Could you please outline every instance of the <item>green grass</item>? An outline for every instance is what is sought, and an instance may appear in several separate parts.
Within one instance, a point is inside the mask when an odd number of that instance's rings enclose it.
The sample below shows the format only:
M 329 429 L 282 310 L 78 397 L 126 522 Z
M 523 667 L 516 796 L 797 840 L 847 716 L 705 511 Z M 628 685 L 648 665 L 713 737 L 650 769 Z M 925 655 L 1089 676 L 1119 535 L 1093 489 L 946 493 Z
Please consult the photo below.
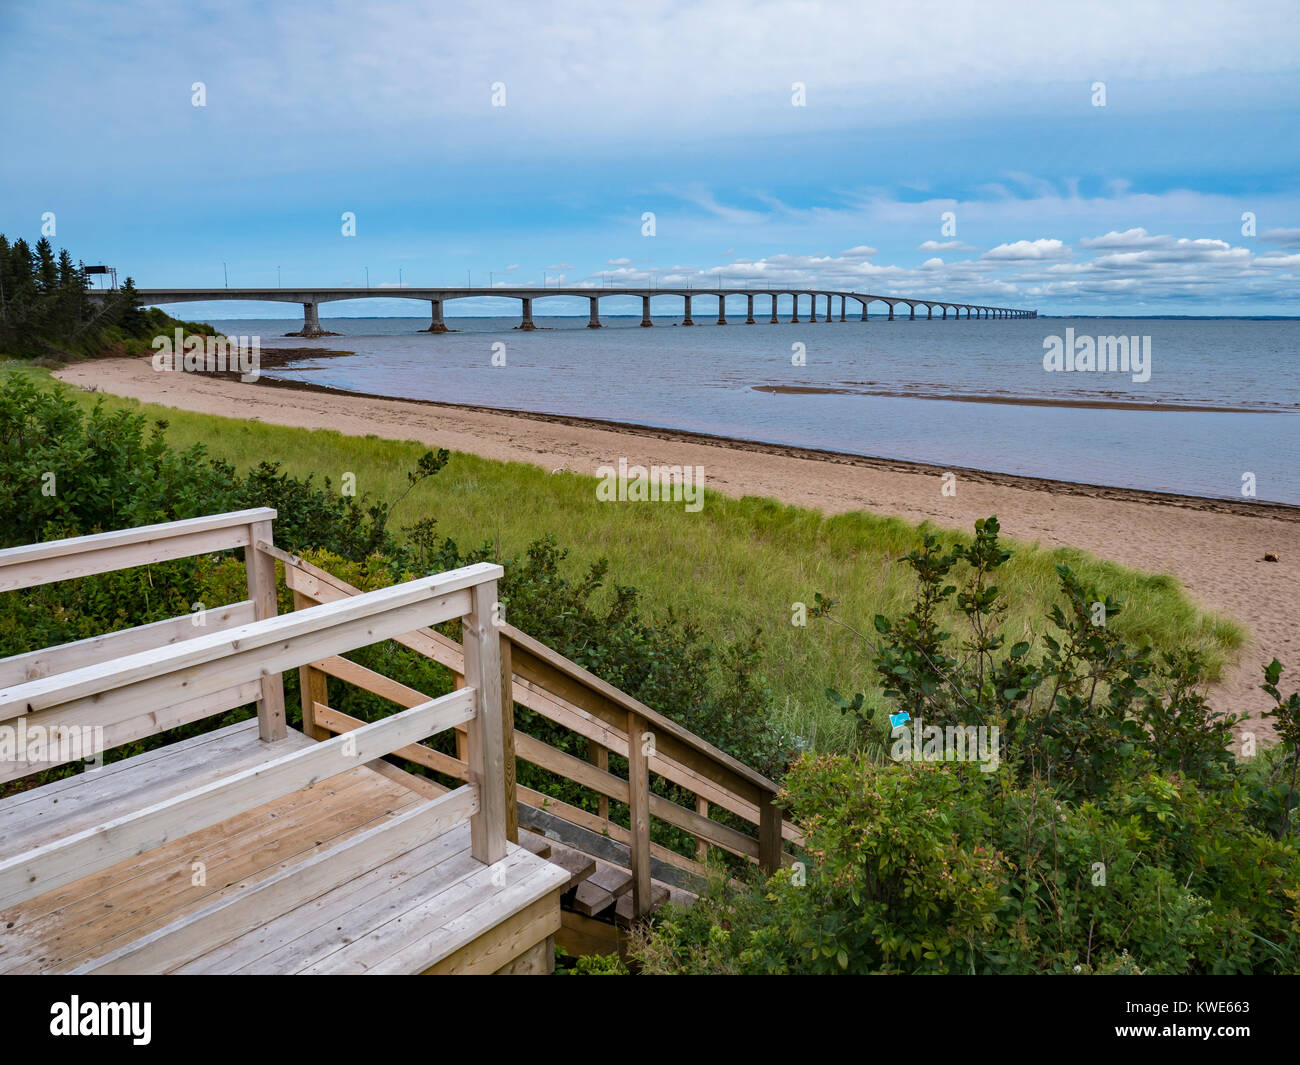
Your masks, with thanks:
M 920 543 L 922 526 L 862 512 L 833 516 L 755 496 L 736 499 L 709 492 L 701 512 L 687 514 L 681 504 L 598 503 L 594 478 L 455 453 L 446 470 L 411 493 L 393 516 L 394 529 L 427 515 L 437 516 L 442 532 L 466 546 L 491 541 L 506 555 L 522 553 L 530 541 L 552 532 L 577 567 L 607 556 L 611 581 L 636 587 L 654 614 L 671 609 L 694 616 L 717 638 L 739 638 L 760 627 L 766 649 L 764 673 L 778 696 L 778 718 L 821 749 L 842 749 L 850 742 L 851 726 L 824 696 L 828 685 L 844 692 L 874 691 L 867 651 L 855 637 L 829 622 L 813 620 L 802 628 L 791 625 L 793 603 L 812 603 L 815 591 L 839 600 L 836 614 L 869 631 L 872 614 L 900 614 L 911 601 L 912 573 L 896 560 Z M 1057 595 L 1056 563 L 1067 562 L 1081 577 L 1126 603 L 1115 625 L 1128 637 L 1148 640 L 1159 648 L 1198 646 L 1217 670 L 1244 644 L 1245 631 L 1236 623 L 1198 610 L 1173 577 L 1145 575 L 1075 550 L 1053 550 L 1007 541 L 1015 553 L 1000 584 L 1013 605 L 1005 627 L 1012 640 L 1047 631 L 1046 611 Z M 358 493 L 393 501 L 406 486 L 406 474 L 426 448 L 421 444 L 273 426 L 253 421 L 201 415 L 109 396 L 105 403 L 137 409 L 169 422 L 168 439 L 178 449 L 197 443 L 240 468 L 270 458 L 297 475 L 329 476 L 337 487 L 344 472 L 355 473 Z M 80 392 L 79 401 L 90 405 L 98 397 Z

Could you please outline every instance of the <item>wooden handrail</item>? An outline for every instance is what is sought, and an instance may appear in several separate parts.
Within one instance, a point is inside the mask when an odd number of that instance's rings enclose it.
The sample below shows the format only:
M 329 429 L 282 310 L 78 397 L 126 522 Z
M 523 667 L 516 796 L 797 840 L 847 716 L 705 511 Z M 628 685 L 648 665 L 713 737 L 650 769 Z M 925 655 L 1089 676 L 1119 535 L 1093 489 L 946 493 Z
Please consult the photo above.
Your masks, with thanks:
M 664 850 L 649 843 L 649 819 L 656 817 L 696 835 L 697 839 L 756 859 L 769 872 L 781 867 L 784 838 L 800 839 L 796 826 L 787 824 L 773 802 L 779 787 L 772 781 L 506 622 L 494 625 L 510 653 L 510 703 L 518 702 L 588 738 L 598 749 L 612 749 L 628 758 L 629 774 L 627 781 L 511 728 L 516 756 L 593 789 L 600 797 L 628 803 L 632 828 L 618 831 L 626 835 L 633 875 L 633 910 L 639 916 L 650 907 L 650 855 Z M 324 677 L 329 674 L 405 706 L 424 695 L 344 658 L 318 660 L 305 669 L 304 716 L 325 732 L 355 728 L 355 720 L 330 708 L 325 698 Z M 298 604 L 342 601 L 360 592 L 345 581 L 267 543 L 258 547 L 286 565 L 286 579 Z M 650 792 L 649 775 L 652 771 L 757 824 L 757 839 L 723 825 L 697 810 L 685 808 Z M 458 678 L 466 674 L 465 657 L 459 645 L 429 628 L 394 637 L 397 641 L 445 666 Z M 466 762 L 416 744 L 414 762 L 458 779 L 466 779 Z M 503 788 L 509 804 L 546 798 L 519 786 Z M 604 815 L 600 820 L 609 830 L 618 829 Z M 698 865 L 674 854 L 683 864 Z

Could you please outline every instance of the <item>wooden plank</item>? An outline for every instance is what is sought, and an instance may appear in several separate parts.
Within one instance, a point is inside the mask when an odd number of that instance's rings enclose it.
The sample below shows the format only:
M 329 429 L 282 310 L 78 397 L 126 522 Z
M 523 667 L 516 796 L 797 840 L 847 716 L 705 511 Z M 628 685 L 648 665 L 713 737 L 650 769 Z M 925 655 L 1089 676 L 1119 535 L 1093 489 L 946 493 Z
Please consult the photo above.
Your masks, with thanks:
M 474 689 L 467 689 L 368 725 L 346 736 L 336 737 L 243 771 L 117 819 L 49 843 L 0 862 L 0 908 L 42 893 L 134 854 L 138 854 L 276 798 L 353 768 L 474 714 Z
M 525 971 L 538 974 L 552 972 L 554 964 L 554 936 L 560 927 L 560 911 L 558 894 L 553 893 L 531 903 L 491 929 L 478 935 L 470 942 L 425 972 L 431 975 L 480 975 L 499 972 L 505 975 L 507 969 L 516 974 Z M 517 961 L 531 951 L 537 955 L 524 971 L 508 960 Z
M 504 761 L 502 745 L 502 709 L 501 666 L 498 629 L 494 621 L 498 605 L 496 579 L 478 583 L 471 591 L 472 607 L 462 618 L 462 640 L 465 653 L 465 681 L 474 687 L 475 715 L 467 723 L 467 758 L 471 782 L 479 788 L 480 809 L 471 821 L 471 850 L 476 859 L 490 866 L 506 856 L 506 803 Z
M 556 941 L 555 932 L 526 950 L 506 965 L 495 971 L 494 975 L 553 975 L 555 964 L 555 947 Z
M 315 722 L 315 703 L 328 704 L 328 677 L 312 663 L 299 667 L 300 704 L 303 734 L 314 740 L 328 739 L 329 733 Z M 308 608 L 313 602 L 298 591 L 291 591 L 295 611 Z
M 346 915 L 361 906 L 379 905 L 404 891 L 417 895 L 437 890 L 437 885 L 446 881 L 453 864 L 459 861 L 465 869 L 478 867 L 469 854 L 469 828 L 465 824 L 428 841 L 396 859 L 372 869 L 287 914 L 268 917 L 261 926 L 171 970 L 176 973 L 197 974 L 236 972 L 260 973 L 274 970 L 277 956 L 283 968 L 288 966 L 287 956 L 308 957 L 337 948 L 339 927 Z
M 0 688 L 64 672 L 68 669 L 90 665 L 165 646 L 206 633 L 225 630 L 255 621 L 251 600 L 209 609 L 202 614 L 203 626 L 195 626 L 197 614 L 185 615 L 6 658 L 0 660 Z
M 251 544 L 250 529 L 253 522 L 272 522 L 277 513 L 271 508 L 256 509 L 58 540 L 0 550 L 0 592 L 244 546 Z
M 599 861 L 595 872 L 586 878 L 587 882 L 608 892 L 616 898 L 620 897 L 630 891 L 632 887 L 632 874 L 628 870 L 607 862 Z
M 672 802 L 664 797 L 650 793 L 648 797 L 648 807 L 651 815 L 707 841 L 742 856 L 757 858 L 759 854 L 759 841 L 754 838 Z
M 73 972 L 111 974 L 162 972 L 265 923 L 265 915 L 287 912 L 376 866 L 395 859 L 423 841 L 440 834 L 473 814 L 478 806 L 474 787 L 466 786 L 411 809 L 374 828 L 350 838 L 246 890 L 227 897 L 146 936 L 132 944 L 79 967 Z
M 595 860 L 586 854 L 571 848 L 553 845 L 548 860 L 570 874 L 566 889 L 576 887 L 595 871 Z M 531 835 L 525 831 L 524 836 Z
M 627 716 L 630 838 L 630 856 L 634 915 L 640 917 L 648 913 L 651 907 L 650 836 L 650 804 L 648 752 L 644 746 L 647 723 L 639 713 L 629 712 Z
M 466 764 L 438 751 L 420 744 L 411 744 L 389 753 L 422 766 L 463 781 L 469 781 L 469 770 Z M 367 723 L 319 703 L 315 705 L 316 721 L 329 732 L 340 734 L 362 727 Z
M 249 599 L 254 603 L 256 619 L 260 621 L 276 617 L 278 613 L 277 587 L 274 560 L 268 555 L 258 551 L 256 547 L 259 540 L 269 542 L 272 538 L 272 524 L 269 520 L 250 524 L 250 544 L 243 550 Z M 273 742 L 285 736 L 286 726 L 282 675 L 278 672 L 264 671 L 260 679 L 260 697 L 258 701 L 259 736 L 265 742 Z
M 616 920 L 629 924 L 636 920 L 633 909 L 633 900 L 630 894 L 625 894 L 616 900 L 614 913 Z M 651 892 L 651 911 L 657 909 L 670 899 L 669 888 L 665 885 L 652 881 Z
M 556 934 L 556 944 L 575 957 L 610 954 L 619 951 L 619 930 L 617 926 L 608 922 L 593 919 L 572 911 L 561 909 L 561 928 Z
M 572 905 L 577 912 L 587 916 L 594 916 L 604 911 L 613 905 L 615 901 L 615 897 L 612 893 L 585 880 L 578 884 L 573 896 Z
M 779 871 L 782 865 L 783 851 L 783 842 L 781 829 L 782 815 L 780 809 L 772 804 L 776 793 L 772 793 L 760 806 L 759 851 L 757 856 L 762 869 L 769 874 Z
M 505 835 L 508 841 L 518 844 L 519 838 L 516 792 L 516 759 L 514 739 L 514 707 L 511 656 L 511 646 L 508 640 L 498 640 L 500 660 L 501 735 L 503 778 L 503 800 L 505 812 Z M 496 614 L 492 617 L 495 624 Z
M 462 615 L 470 601 L 469 589 L 500 575 L 501 567 L 485 563 L 413 581 L 348 599 L 259 621 L 219 633 L 208 634 L 165 649 L 134 654 L 107 665 L 91 666 L 0 690 L 0 719 L 40 709 L 106 693 L 218 662 L 227 675 L 225 682 L 212 685 L 210 691 L 249 677 L 232 675 L 236 667 L 288 668 L 287 662 L 295 666 L 367 643 L 377 642 L 409 630 L 416 614 L 426 615 L 419 620 L 432 625 Z M 361 643 L 338 643 L 337 634 L 360 638 Z M 184 679 L 197 685 L 197 671 Z M 499 677 L 494 678 L 494 690 L 499 690 Z
M 516 732 L 515 739 L 517 757 L 549 771 L 557 773 L 584 786 L 622 802 L 629 802 L 628 782 L 617 776 L 594 766 L 584 760 L 553 747 L 525 733 Z
M 707 858 L 707 841 L 701 838 L 697 837 L 696 852 L 696 860 L 700 862 L 705 862 Z M 709 804 L 706 798 L 696 794 L 696 813 L 704 817 L 708 817 L 709 811 Z
M 112 750 L 125 744 L 236 708 L 253 703 L 261 693 L 260 683 L 254 680 L 238 685 L 117 720 L 102 725 L 102 751 Z M 28 733 L 35 726 L 59 729 L 86 727 L 93 728 L 102 709 L 92 703 L 72 712 L 56 707 L 30 715 L 23 719 L 13 719 L 3 724 L 15 729 L 19 720 L 25 720 Z M 23 777 L 67 762 L 0 761 L 0 782 Z

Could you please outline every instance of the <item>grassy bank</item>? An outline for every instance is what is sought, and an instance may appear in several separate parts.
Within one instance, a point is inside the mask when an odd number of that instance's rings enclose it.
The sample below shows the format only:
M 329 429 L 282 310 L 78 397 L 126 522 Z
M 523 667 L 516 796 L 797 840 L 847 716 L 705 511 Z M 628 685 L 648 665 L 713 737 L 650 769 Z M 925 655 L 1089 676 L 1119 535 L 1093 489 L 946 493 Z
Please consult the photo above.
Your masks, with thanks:
M 639 589 L 652 610 L 690 614 L 711 633 L 734 638 L 762 628 L 767 679 L 779 695 L 778 717 L 822 750 L 844 749 L 853 727 L 827 700 L 824 689 L 876 691 L 862 644 L 843 630 L 818 620 L 801 627 L 792 624 L 794 603 L 811 603 L 819 590 L 841 601 L 836 614 L 869 626 L 872 614 L 897 615 L 909 604 L 913 587 L 909 571 L 893 562 L 920 544 L 920 527 L 862 512 L 828 517 L 814 511 L 759 498 L 733 499 L 710 492 L 700 513 L 686 513 L 681 505 L 598 503 L 592 478 L 456 453 L 443 474 L 413 490 L 393 516 L 395 529 L 424 516 L 437 516 L 442 532 L 466 546 L 492 540 L 503 554 L 521 553 L 531 540 L 549 533 L 570 550 L 575 569 L 604 556 L 611 560 L 610 580 Z M 1149 640 L 1159 648 L 1190 646 L 1203 649 L 1213 668 L 1223 664 L 1244 641 L 1240 626 L 1198 611 L 1173 578 L 1146 576 L 1073 550 L 1047 551 L 1019 544 L 1001 582 L 1013 605 L 1006 630 L 1017 638 L 1048 630 L 1045 614 L 1057 591 L 1056 563 L 1066 562 L 1082 577 L 1127 604 L 1115 625 L 1126 637 Z M 426 448 L 420 444 L 272 426 L 255 421 L 200 415 L 108 395 L 107 405 L 135 409 L 168 422 L 167 441 L 178 449 L 197 443 L 241 469 L 267 459 L 281 461 L 288 472 L 341 482 L 345 473 L 354 473 L 357 493 L 392 501 L 407 487 L 406 475 Z M 78 403 L 93 404 L 98 396 L 78 392 Z

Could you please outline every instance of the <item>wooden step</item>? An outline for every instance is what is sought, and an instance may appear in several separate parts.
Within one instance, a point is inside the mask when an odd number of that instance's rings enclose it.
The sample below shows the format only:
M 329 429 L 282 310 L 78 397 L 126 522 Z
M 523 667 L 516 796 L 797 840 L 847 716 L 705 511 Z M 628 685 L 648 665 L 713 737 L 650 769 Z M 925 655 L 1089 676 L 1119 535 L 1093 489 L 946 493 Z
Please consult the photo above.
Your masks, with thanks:
M 550 841 L 536 833 L 524 830 L 519 832 L 519 845 L 539 857 L 549 859 L 552 853 Z
M 594 916 L 604 911 L 616 902 L 615 896 L 603 889 L 592 884 L 588 879 L 579 884 L 573 896 L 572 905 L 576 912 L 589 916 Z
M 595 860 L 579 851 L 552 842 L 550 855 L 548 860 L 569 872 L 570 878 L 566 891 L 585 881 L 596 869 Z
M 617 899 L 615 910 L 615 916 L 618 923 L 630 924 L 633 918 L 633 897 L 630 891 Z M 652 882 L 651 889 L 651 911 L 655 910 L 669 900 L 670 892 L 667 886 L 657 882 Z
M 630 871 L 613 864 L 598 860 L 596 871 L 586 878 L 586 882 L 608 892 L 611 896 L 618 898 L 630 891 L 632 884 L 632 875 Z

